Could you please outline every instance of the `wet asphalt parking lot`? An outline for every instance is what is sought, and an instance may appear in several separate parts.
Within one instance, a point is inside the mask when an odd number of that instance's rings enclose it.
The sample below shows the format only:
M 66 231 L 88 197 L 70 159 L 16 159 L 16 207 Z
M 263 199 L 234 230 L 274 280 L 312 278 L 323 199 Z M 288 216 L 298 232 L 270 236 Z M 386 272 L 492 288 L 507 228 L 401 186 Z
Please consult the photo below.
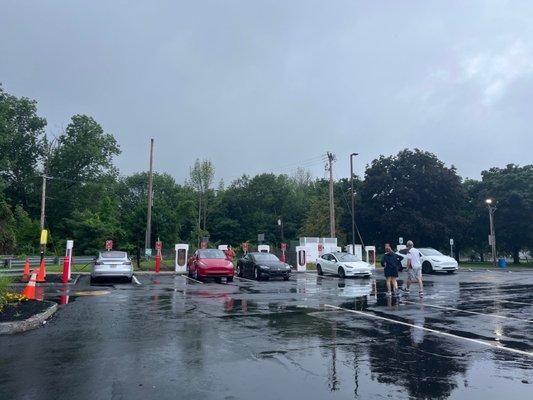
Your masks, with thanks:
M 333 399 L 410 398 L 533 399 L 533 272 L 483 271 L 461 271 L 455 275 L 426 275 L 425 297 L 421 300 L 415 291 L 399 300 L 386 298 L 383 278 L 378 270 L 376 279 L 341 279 L 331 276 L 319 277 L 313 273 L 294 274 L 290 281 L 253 281 L 236 278 L 233 283 L 197 283 L 183 276 L 163 275 L 139 275 L 137 283 L 104 282 L 92 287 L 87 276 L 82 276 L 77 285 L 63 293 L 58 285 L 45 289 L 47 299 L 59 300 L 60 294 L 69 295 L 69 302 L 41 329 L 1 338 L 0 399 Z

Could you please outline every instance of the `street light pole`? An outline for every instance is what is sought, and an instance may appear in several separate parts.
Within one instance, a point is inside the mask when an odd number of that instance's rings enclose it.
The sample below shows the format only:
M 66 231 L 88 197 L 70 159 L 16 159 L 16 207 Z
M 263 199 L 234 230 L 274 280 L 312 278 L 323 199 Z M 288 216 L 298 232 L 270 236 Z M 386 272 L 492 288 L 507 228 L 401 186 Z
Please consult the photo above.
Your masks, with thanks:
M 493 267 L 496 267 L 496 256 L 497 258 L 496 249 L 495 235 L 494 218 L 494 214 L 496 210 L 496 206 L 492 206 L 493 199 L 487 199 L 486 202 L 489 212 L 490 234 L 490 239 L 491 249 L 492 253 Z
M 353 158 L 359 154 L 357 153 L 353 153 L 351 154 L 350 155 L 350 170 L 351 192 L 351 212 L 352 234 L 352 254 L 356 255 L 355 254 L 355 214 L 354 216 L 355 210 L 354 185 L 353 184 L 354 177 L 353 166 Z

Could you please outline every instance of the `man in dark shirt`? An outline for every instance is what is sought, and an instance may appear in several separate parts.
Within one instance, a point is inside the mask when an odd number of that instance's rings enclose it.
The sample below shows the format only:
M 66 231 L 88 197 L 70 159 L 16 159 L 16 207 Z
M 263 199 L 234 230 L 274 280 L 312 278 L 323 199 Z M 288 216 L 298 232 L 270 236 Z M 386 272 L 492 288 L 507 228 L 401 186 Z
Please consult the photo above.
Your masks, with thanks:
M 401 267 L 401 260 L 399 256 L 394 253 L 389 243 L 385 244 L 385 253 L 381 260 L 381 264 L 384 268 L 384 272 L 386 279 L 387 292 L 387 296 L 392 296 L 391 287 L 394 288 L 394 295 L 397 296 L 399 295 L 397 280 L 398 276 L 398 272 Z

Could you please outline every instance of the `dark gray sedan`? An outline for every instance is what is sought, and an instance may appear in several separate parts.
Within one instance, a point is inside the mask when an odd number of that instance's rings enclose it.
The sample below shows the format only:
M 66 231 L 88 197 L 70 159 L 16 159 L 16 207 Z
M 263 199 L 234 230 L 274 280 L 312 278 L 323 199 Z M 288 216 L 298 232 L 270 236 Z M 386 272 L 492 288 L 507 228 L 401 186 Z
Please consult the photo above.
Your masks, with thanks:
M 238 260 L 237 267 L 237 272 L 238 276 L 243 277 L 247 276 L 255 278 L 257 280 L 280 277 L 287 281 L 290 277 L 291 267 L 286 263 L 280 261 L 278 257 L 271 253 L 255 252 L 245 254 L 242 258 Z

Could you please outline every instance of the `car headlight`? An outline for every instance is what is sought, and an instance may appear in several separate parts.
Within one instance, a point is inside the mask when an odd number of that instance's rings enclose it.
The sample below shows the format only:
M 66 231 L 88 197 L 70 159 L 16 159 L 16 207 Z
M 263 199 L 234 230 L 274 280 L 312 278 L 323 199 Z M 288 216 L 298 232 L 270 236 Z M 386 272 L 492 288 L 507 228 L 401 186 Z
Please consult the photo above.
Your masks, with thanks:
M 352 269 L 355 267 L 348 265 L 343 266 L 348 269 Z
M 430 260 L 434 262 L 439 262 L 439 260 L 433 259 L 431 258 Z
M 268 266 L 263 265 L 259 266 L 260 269 L 264 269 L 267 270 L 271 268 Z

